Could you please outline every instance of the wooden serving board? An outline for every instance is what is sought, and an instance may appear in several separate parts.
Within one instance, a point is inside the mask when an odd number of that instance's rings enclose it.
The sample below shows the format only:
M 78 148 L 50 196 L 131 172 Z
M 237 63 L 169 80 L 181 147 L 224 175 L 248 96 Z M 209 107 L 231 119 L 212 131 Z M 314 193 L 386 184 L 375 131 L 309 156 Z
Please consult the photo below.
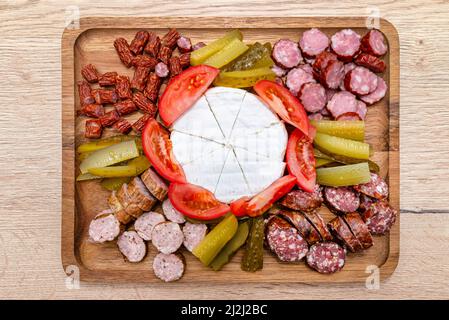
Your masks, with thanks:
M 362 35 L 366 33 L 365 18 L 296 17 L 236 18 L 208 17 L 172 18 L 142 17 L 130 18 L 82 18 L 78 30 L 65 30 L 62 39 L 62 153 L 63 157 L 62 206 L 62 261 L 64 268 L 73 264 L 79 268 L 81 281 L 125 282 L 153 282 L 165 285 L 153 275 L 152 262 L 157 250 L 148 243 L 148 254 L 141 263 L 126 263 L 113 242 L 103 245 L 93 244 L 88 241 L 87 231 L 90 220 L 99 212 L 107 207 L 108 192 L 102 189 L 98 182 L 75 183 L 79 162 L 75 153 L 76 146 L 84 142 L 83 132 L 85 119 L 75 116 L 79 107 L 79 101 L 76 84 L 81 79 L 80 70 L 85 64 L 92 63 L 102 72 L 113 71 L 132 76 L 133 69 L 127 69 L 121 64 L 113 46 L 114 38 L 123 37 L 130 41 L 138 29 L 145 29 L 163 35 L 171 27 L 177 28 L 182 34 L 191 38 L 193 43 L 200 41 L 208 43 L 218 38 L 230 29 L 239 28 L 243 33 L 245 42 L 274 42 L 282 37 L 298 40 L 303 31 L 314 26 L 330 35 L 343 28 L 351 28 Z M 242 250 L 219 273 L 203 266 L 191 253 L 185 252 L 187 270 L 180 282 L 194 283 L 265 282 L 317 283 L 328 282 L 364 282 L 375 267 L 379 268 L 380 278 L 384 279 L 394 272 L 399 258 L 399 219 L 388 235 L 374 238 L 375 246 L 361 253 L 349 253 L 344 270 L 332 275 L 322 275 L 310 269 L 302 262 L 297 264 L 281 263 L 267 251 L 265 255 L 263 270 L 255 273 L 242 272 L 240 268 Z M 387 179 L 390 187 L 390 204 L 399 211 L 399 41 L 396 29 L 388 21 L 381 19 L 380 28 L 388 39 L 389 51 L 385 58 L 388 67 L 383 76 L 390 89 L 383 100 L 368 109 L 366 124 L 366 141 L 372 145 L 375 152 L 372 158 L 381 166 L 381 175 Z M 327 221 L 334 216 L 323 206 L 321 213 Z M 112 133 L 106 131 L 103 137 Z

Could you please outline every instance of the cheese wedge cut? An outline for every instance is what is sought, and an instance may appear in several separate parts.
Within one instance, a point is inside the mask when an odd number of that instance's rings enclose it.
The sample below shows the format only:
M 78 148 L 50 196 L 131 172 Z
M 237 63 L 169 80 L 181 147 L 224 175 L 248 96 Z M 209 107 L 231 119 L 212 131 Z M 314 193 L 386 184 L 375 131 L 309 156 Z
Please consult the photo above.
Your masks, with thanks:
M 285 164 L 284 159 L 288 136 L 284 123 L 255 95 L 244 90 L 221 87 L 216 87 L 209 90 L 185 113 L 170 128 L 174 155 L 183 168 L 188 182 L 205 188 L 213 192 L 218 200 L 228 203 L 244 196 L 253 196 L 261 191 L 283 175 L 285 170 Z

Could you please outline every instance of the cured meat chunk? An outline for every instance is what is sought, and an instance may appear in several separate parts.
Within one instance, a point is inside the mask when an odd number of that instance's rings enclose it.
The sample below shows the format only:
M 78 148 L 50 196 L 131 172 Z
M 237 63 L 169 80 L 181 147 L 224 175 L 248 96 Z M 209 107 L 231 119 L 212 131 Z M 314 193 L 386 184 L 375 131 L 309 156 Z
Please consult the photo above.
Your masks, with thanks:
M 367 226 L 357 212 L 348 213 L 343 216 L 344 221 L 346 222 L 352 232 L 359 241 L 364 249 L 370 248 L 373 244 L 373 240 Z
M 167 199 L 163 201 L 162 206 L 163 211 L 166 218 L 171 221 L 180 224 L 185 222 L 185 219 L 183 214 L 174 208 L 170 200 L 168 199 Z
M 154 117 L 157 111 L 157 107 L 143 94 L 140 92 L 135 92 L 133 95 L 133 101 L 138 108 L 145 113 L 147 113 L 151 115 L 151 117 Z
M 119 98 L 117 93 L 116 90 L 100 89 L 91 90 L 97 104 L 112 104 L 117 102 Z
M 133 54 L 130 49 L 129 46 L 128 42 L 123 38 L 117 38 L 114 42 L 114 46 L 122 63 L 128 68 L 131 67 L 133 58 Z
M 85 137 L 91 139 L 97 139 L 101 137 L 102 133 L 102 128 L 101 121 L 98 119 L 94 119 L 92 120 L 87 120 L 85 123 Z
M 327 97 L 325 88 L 318 83 L 307 83 L 302 86 L 299 92 L 298 96 L 306 111 L 313 113 L 318 112 L 324 108 L 327 102 Z
M 152 70 L 153 70 L 158 62 L 158 60 L 152 57 L 145 55 L 139 55 L 135 57 L 134 57 L 132 62 L 134 67 L 146 67 L 151 69 Z
M 293 190 L 288 193 L 281 199 L 279 203 L 283 206 L 293 210 L 305 211 L 309 211 L 314 210 L 318 208 L 322 205 L 323 200 L 321 192 L 321 189 L 319 185 L 315 185 L 313 192 L 308 192 L 301 190 Z
M 183 276 L 185 268 L 185 262 L 184 258 L 181 253 L 169 254 L 160 253 L 155 256 L 153 263 L 153 269 L 155 276 L 165 282 L 170 282 L 178 280 Z
M 136 34 L 130 45 L 130 51 L 137 55 L 142 53 L 145 46 L 149 38 L 149 34 L 146 30 L 141 30 L 136 33 Z
M 164 62 L 160 62 L 156 65 L 155 70 L 155 74 L 160 78 L 164 78 L 168 76 L 170 71 L 169 70 L 168 66 Z
M 361 38 L 359 34 L 350 29 L 344 29 L 334 34 L 331 38 L 331 46 L 332 50 L 336 53 L 341 60 L 346 62 L 351 61 L 354 56 L 360 51 Z
M 276 42 L 273 47 L 272 52 L 272 57 L 275 63 L 279 66 L 283 68 L 289 69 L 297 66 L 302 60 L 302 55 L 297 43 L 287 39 L 281 39 Z
M 184 235 L 178 223 L 172 222 L 163 222 L 154 226 L 151 237 L 153 245 L 155 246 L 157 250 L 163 253 L 168 254 L 173 253 L 178 250 L 183 243 L 184 239 Z
M 81 107 L 82 106 L 95 103 L 96 101 L 94 98 L 93 93 L 89 84 L 87 81 L 79 81 L 77 84 L 78 88 L 80 103 Z M 97 103 L 100 104 L 102 103 Z
M 338 216 L 329 222 L 328 226 L 335 238 L 345 247 L 352 252 L 357 252 L 363 250 L 362 246 L 358 239 L 356 238 L 342 218 Z
M 366 104 L 371 105 L 381 100 L 385 95 L 387 91 L 387 86 L 384 80 L 380 77 L 378 77 L 378 83 L 376 88 L 374 91 L 367 95 L 361 96 L 360 99 L 366 103 Z
M 370 173 L 371 178 L 370 182 L 364 184 L 360 184 L 355 186 L 354 187 L 355 190 L 364 194 L 371 197 L 378 199 L 383 199 L 388 197 L 389 190 L 388 187 L 387 183 L 376 173 Z
M 324 51 L 329 47 L 329 39 L 325 33 L 316 28 L 312 28 L 304 32 L 299 42 L 300 47 L 304 56 L 308 58 L 312 58 Z
M 142 261 L 146 254 L 146 247 L 145 243 L 141 237 L 134 231 L 124 231 L 119 237 L 117 241 L 117 245 L 120 251 L 126 259 L 130 262 L 138 262 Z
M 90 117 L 99 118 L 103 116 L 104 114 L 104 108 L 102 105 L 98 104 L 89 104 L 82 106 L 83 107 L 79 110 L 79 114 L 82 115 Z
M 307 211 L 303 212 L 304 215 L 311 224 L 313 225 L 320 235 L 323 241 L 325 241 L 332 240 L 332 236 L 328 229 L 324 220 L 319 214 L 317 211 Z
M 366 210 L 362 213 L 362 217 L 371 233 L 377 235 L 383 235 L 389 231 L 394 224 L 396 220 L 397 216 L 397 211 L 390 206 L 386 200 L 381 200 L 374 203 Z
M 335 61 L 337 60 L 337 56 L 334 54 L 330 52 L 326 51 L 324 51 L 317 56 L 313 64 L 312 63 L 313 70 L 314 70 L 319 73 L 326 68 L 330 61 Z
M 184 53 L 179 56 L 180 63 L 182 68 L 186 68 L 186 67 L 190 66 L 190 53 Z
M 148 41 L 144 49 L 144 51 L 152 57 L 155 58 L 157 58 L 160 48 L 161 42 L 160 38 L 153 32 L 150 32 L 149 35 Z
M 153 102 L 156 102 L 162 82 L 161 78 L 155 73 L 151 73 L 147 82 L 147 85 L 144 91 L 145 96 L 150 100 Z M 157 110 L 156 106 L 152 105 L 151 104 L 151 109 L 146 108 L 147 112 L 151 113 L 151 111 L 155 113 Z M 139 104 L 140 106 L 141 104 L 144 109 L 146 106 L 150 106 L 150 104 L 146 103 Z
M 386 67 L 386 66 L 385 62 L 375 56 L 366 53 L 362 53 L 357 56 L 357 57 L 354 62 L 358 65 L 365 67 L 376 73 L 381 73 L 385 71 Z
M 160 201 L 164 200 L 168 192 L 168 187 L 166 183 L 159 176 L 155 171 L 150 168 L 149 168 L 141 175 L 141 179 L 150 193 Z
M 311 245 L 319 241 L 321 241 L 321 237 L 317 230 L 313 227 L 311 223 L 301 213 L 288 210 L 280 210 L 279 215 L 293 225 L 298 231 L 302 238 L 306 240 L 309 245 Z
M 266 227 L 266 238 L 271 251 L 274 252 L 281 261 L 290 262 L 296 262 L 302 260 L 306 255 L 308 251 L 308 244 L 301 236 L 296 228 L 292 227 L 287 221 L 277 216 L 272 216 L 269 220 Z
M 180 52 L 182 53 L 186 53 L 191 51 L 192 50 L 192 46 L 191 41 L 189 38 L 182 36 L 180 36 L 177 41 L 177 46 Z
M 379 30 L 373 29 L 372 29 L 362 38 L 361 43 L 361 50 L 364 52 L 377 56 L 383 56 L 388 51 L 388 47 L 384 36 Z
M 173 77 L 177 75 L 182 72 L 182 69 L 179 57 L 171 57 L 169 60 L 169 69 L 171 77 Z
M 119 222 L 125 225 L 132 221 L 133 217 L 127 214 L 123 206 L 120 202 L 118 198 L 117 199 L 116 191 L 113 191 L 108 199 L 108 204 L 111 209 L 115 214 L 116 218 L 120 221 Z
M 324 187 L 324 198 L 329 207 L 330 210 L 334 212 L 353 212 L 357 210 L 359 206 L 360 202 L 359 195 L 352 189 L 348 187 L 340 187 L 336 188 L 332 187 Z
M 125 115 L 132 113 L 138 110 L 137 106 L 135 104 L 132 100 L 128 99 L 129 100 L 124 100 L 116 103 L 114 106 L 118 114 L 122 116 Z
M 151 212 L 146 212 L 144 213 L 136 220 L 134 224 L 134 228 L 138 234 L 143 240 L 150 241 L 152 232 L 155 226 L 158 224 L 166 221 L 163 215 L 159 213 L 150 211 Z
M 279 77 L 283 77 L 287 72 L 287 70 L 276 65 L 273 65 L 271 68 L 271 69 L 276 76 Z
M 313 269 L 320 273 L 327 274 L 334 273 L 341 270 L 344 267 L 346 256 L 345 250 L 336 243 L 332 242 L 325 242 L 321 243 L 318 243 L 312 246 L 309 251 L 307 255 L 307 264 Z
M 132 124 L 132 127 L 134 131 L 139 133 L 142 131 L 146 124 L 148 120 L 152 118 L 153 117 L 149 114 L 145 114 L 142 116 L 136 121 Z
M 120 231 L 120 223 L 114 215 L 111 210 L 105 210 L 94 217 L 94 219 L 90 222 L 89 229 L 88 233 L 89 233 L 90 240 L 96 243 L 102 243 L 113 240 L 119 235 Z
M 81 69 L 81 73 L 87 82 L 92 83 L 98 82 L 99 74 L 96 68 L 93 64 L 87 64 Z
M 360 194 L 360 199 L 359 212 L 363 212 L 368 209 L 371 205 L 377 201 L 377 199 L 367 196 L 363 194 Z
M 118 191 L 117 194 L 117 198 L 122 205 L 124 210 L 126 213 L 134 218 L 138 218 L 143 212 L 143 210 L 135 203 L 133 203 L 133 200 L 128 190 L 129 189 L 128 184 L 124 183 Z
M 117 94 L 118 94 L 119 98 L 124 99 L 131 99 L 132 97 L 132 93 L 131 88 L 130 81 L 128 76 L 122 76 L 120 75 L 116 77 L 116 86 L 115 86 Z
M 307 72 L 300 68 L 292 68 L 288 73 L 286 79 L 286 85 L 292 93 L 296 96 L 303 85 L 307 83 L 314 82 L 315 82 L 315 80 L 311 74 Z
M 349 92 L 345 91 L 335 93 L 327 104 L 327 108 L 334 118 L 337 118 L 341 115 L 350 112 L 357 113 L 357 100 L 355 96 Z
M 143 91 L 145 89 L 147 82 L 148 77 L 151 71 L 151 69 L 147 67 L 143 66 L 138 66 L 135 70 L 133 78 L 131 82 L 131 88 L 135 89 L 139 91 Z
M 207 226 L 206 224 L 196 223 L 192 223 L 186 222 L 182 229 L 184 236 L 184 241 L 183 243 L 185 248 L 191 252 L 192 252 L 195 247 L 203 240 L 206 235 L 207 231 Z
M 162 37 L 161 42 L 162 46 L 165 46 L 173 50 L 174 49 L 176 48 L 177 42 L 180 37 L 180 35 L 178 31 L 176 29 L 172 28 Z
M 121 118 L 113 124 L 113 128 L 119 132 L 123 134 L 126 134 L 130 132 L 132 128 L 132 126 L 127 119 Z
M 344 64 L 341 61 L 335 60 L 329 62 L 325 68 L 321 71 L 320 76 L 320 81 L 326 88 L 331 89 L 338 89 L 345 76 Z
M 107 72 L 105 73 L 99 77 L 98 82 L 99 85 L 103 87 L 106 86 L 114 86 L 116 83 L 116 77 L 118 76 L 117 72 Z
M 100 121 L 103 127 L 107 127 L 111 126 L 115 123 L 120 119 L 120 116 L 116 110 L 115 109 L 105 113 L 101 118 L 100 116 Z
M 163 46 L 160 50 L 158 55 L 158 59 L 167 65 L 168 65 L 170 57 L 172 56 L 172 49 L 168 48 L 170 47 Z
M 362 95 L 360 96 L 366 95 L 372 92 L 377 88 L 378 82 L 378 77 L 372 72 L 368 69 L 363 67 L 358 66 L 352 70 L 344 77 L 344 81 L 345 89 L 356 95 Z

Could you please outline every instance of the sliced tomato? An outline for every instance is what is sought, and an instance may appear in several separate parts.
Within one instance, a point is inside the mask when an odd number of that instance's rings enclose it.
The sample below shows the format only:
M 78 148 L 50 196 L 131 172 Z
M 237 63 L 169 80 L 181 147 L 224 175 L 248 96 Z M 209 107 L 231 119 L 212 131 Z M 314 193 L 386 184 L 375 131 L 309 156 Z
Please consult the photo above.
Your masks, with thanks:
M 287 167 L 290 174 L 296 177 L 298 186 L 304 190 L 309 192 L 313 192 L 316 182 L 315 159 L 313 151 L 313 143 L 299 129 L 295 129 L 290 136 L 288 142 L 286 154 Z
M 239 199 L 233 202 L 230 207 L 234 215 L 239 216 L 247 215 L 253 217 L 261 215 L 267 211 L 273 204 L 291 190 L 295 186 L 296 182 L 296 177 L 288 175 L 277 180 L 268 187 L 259 193 L 249 200 L 244 198 Z
M 307 115 L 303 106 L 297 98 L 286 88 L 272 81 L 266 80 L 260 80 L 255 84 L 254 89 L 256 92 L 269 107 L 275 112 L 285 121 L 302 131 L 307 136 L 309 136 L 309 123 Z
M 166 179 L 172 182 L 186 182 L 185 174 L 182 168 L 175 158 L 172 149 L 172 144 L 169 138 L 169 134 L 166 129 L 161 126 L 155 119 L 150 119 L 147 123 L 142 133 L 142 142 L 144 153 L 156 171 Z
M 169 126 L 194 104 L 209 87 L 219 73 L 219 69 L 209 66 L 203 65 L 199 65 L 188 68 L 184 71 L 170 80 L 163 94 L 159 100 L 158 107 L 160 116 L 164 123 Z
M 216 219 L 230 212 L 230 207 L 226 204 L 222 203 L 216 199 L 212 192 L 202 187 L 186 183 L 171 183 L 168 192 L 168 197 L 175 208 L 189 218 L 201 220 L 211 220 Z

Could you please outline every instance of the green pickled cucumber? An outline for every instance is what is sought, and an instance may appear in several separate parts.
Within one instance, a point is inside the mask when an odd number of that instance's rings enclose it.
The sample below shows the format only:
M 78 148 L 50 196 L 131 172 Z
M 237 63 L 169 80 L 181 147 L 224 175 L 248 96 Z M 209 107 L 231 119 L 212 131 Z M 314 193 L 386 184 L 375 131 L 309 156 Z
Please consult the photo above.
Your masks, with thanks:
M 224 71 L 240 71 L 244 70 L 253 69 L 257 62 L 268 54 L 269 56 L 270 50 L 260 43 L 257 42 L 252 45 L 250 45 L 248 50 L 243 54 L 228 65 L 224 67 Z
M 254 272 L 263 268 L 263 257 L 264 253 L 263 249 L 264 235 L 264 220 L 263 216 L 259 216 L 250 220 L 251 222 L 250 232 L 247 241 L 246 245 L 246 249 L 241 263 L 241 269 L 244 271 Z

